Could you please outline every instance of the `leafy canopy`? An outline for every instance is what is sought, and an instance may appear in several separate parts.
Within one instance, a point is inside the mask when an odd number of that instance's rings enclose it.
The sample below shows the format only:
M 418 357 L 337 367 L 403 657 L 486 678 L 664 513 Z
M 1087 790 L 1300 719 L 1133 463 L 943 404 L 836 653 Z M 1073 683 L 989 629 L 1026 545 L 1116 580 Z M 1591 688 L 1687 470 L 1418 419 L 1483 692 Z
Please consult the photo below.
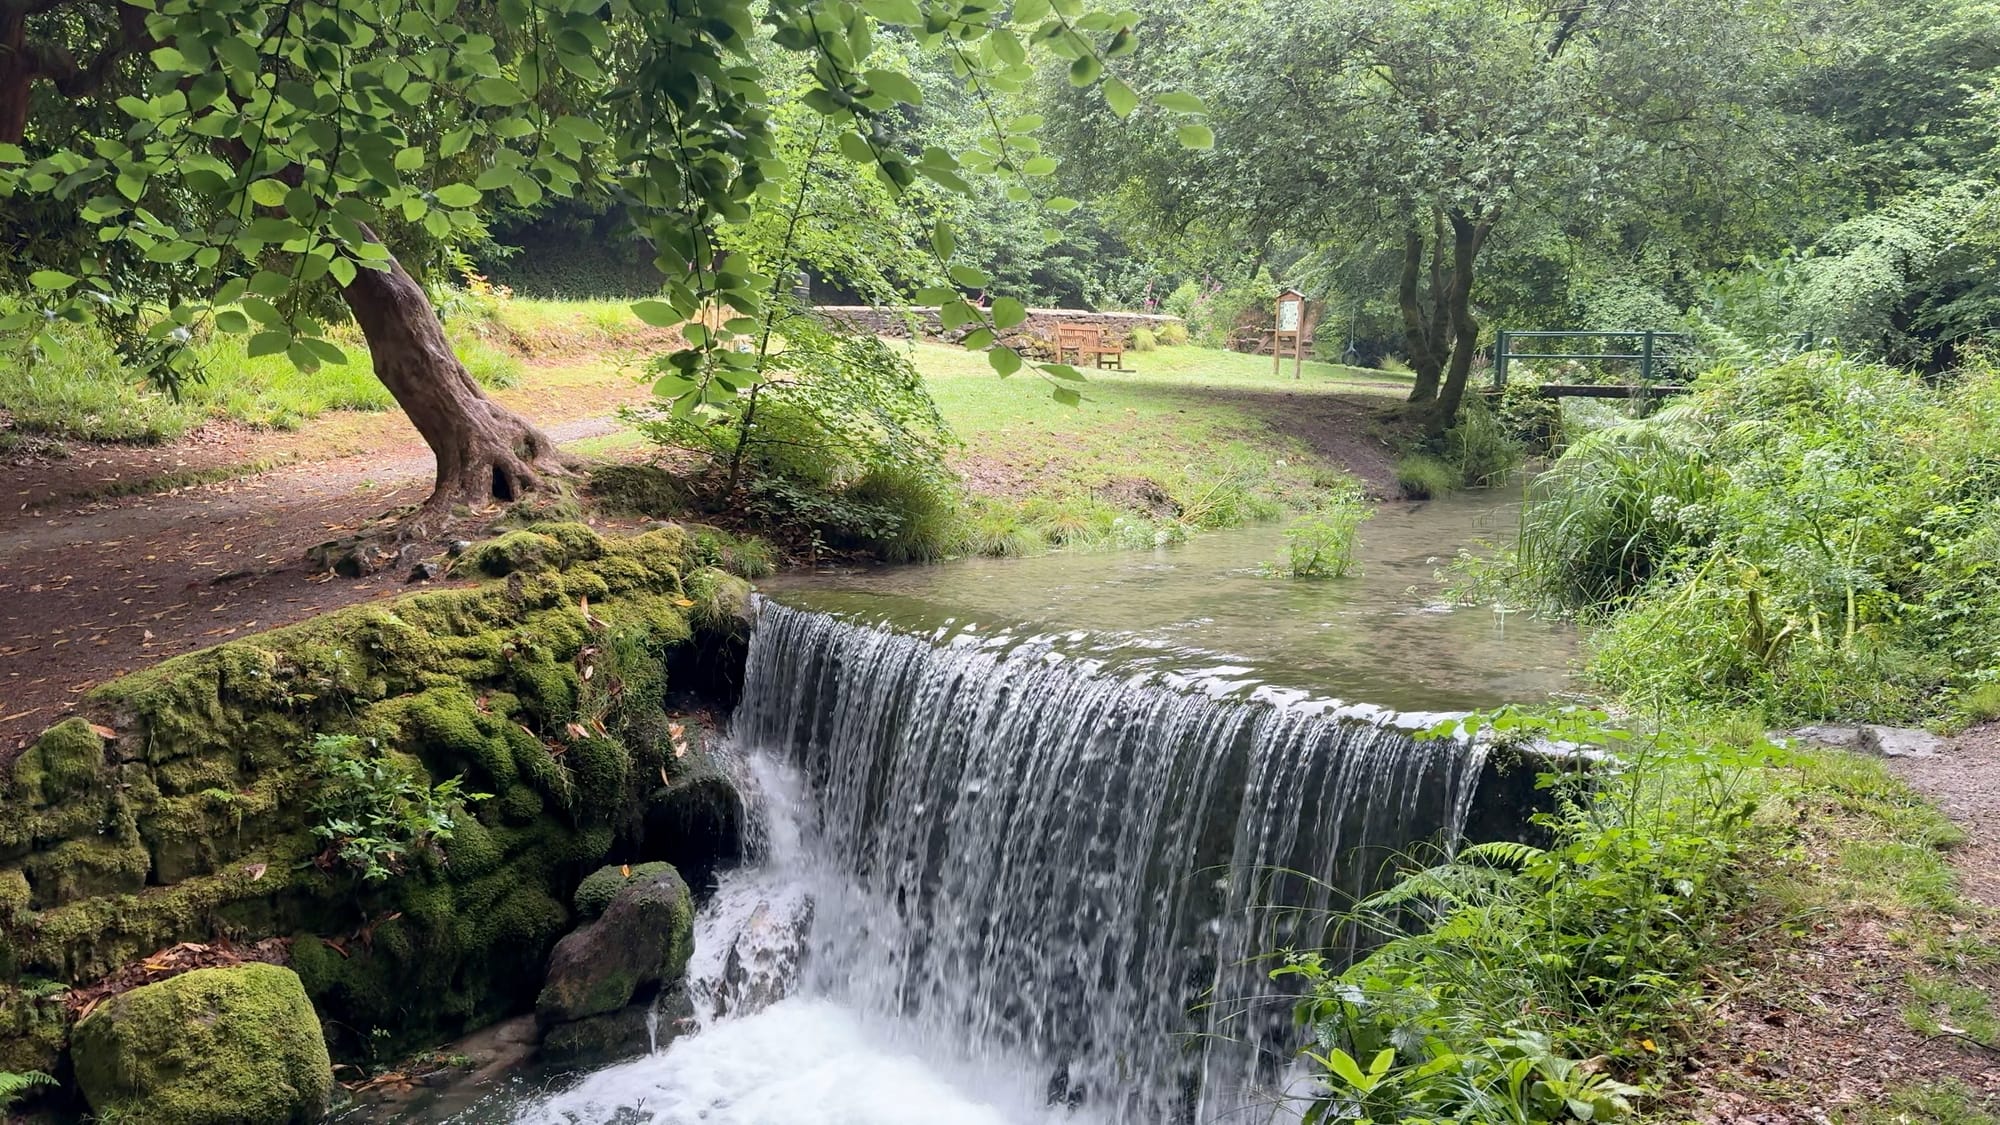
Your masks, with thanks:
M 1140 97 L 1106 65 L 1133 50 L 1136 12 L 1085 11 L 1080 0 L 1021 0 L 1006 11 L 986 0 L 508 0 L 469 6 L 454 0 L 125 0 L 147 14 L 135 35 L 99 28 L 59 0 L 44 35 L 100 38 L 97 48 L 125 53 L 104 85 L 82 96 L 90 112 L 33 115 L 21 142 L 0 144 L 0 198 L 70 205 L 95 242 L 69 243 L 62 259 L 17 264 L 17 278 L 40 299 L 0 323 L 17 333 L 112 310 L 141 321 L 169 367 L 187 362 L 181 345 L 205 324 L 248 335 L 251 355 L 285 352 L 302 367 L 345 359 L 325 337 L 313 295 L 391 266 L 385 231 L 416 229 L 447 243 L 477 237 L 490 207 L 589 193 L 607 194 L 641 218 L 666 281 L 660 298 L 634 307 L 650 323 L 688 321 L 711 299 L 741 316 L 675 357 L 658 390 L 688 405 L 731 395 L 754 378 L 753 362 L 727 346 L 735 331 L 751 331 L 772 282 L 720 255 L 717 227 L 748 222 L 782 187 L 785 163 L 771 124 L 782 102 L 769 82 L 773 52 L 790 52 L 809 76 L 799 100 L 829 123 L 836 149 L 898 196 L 922 179 L 962 192 L 971 177 L 992 177 L 1036 191 L 1056 162 L 1040 152 L 1033 120 L 988 115 L 989 133 L 959 150 L 906 142 L 898 125 L 923 92 L 885 39 L 943 58 L 967 94 L 985 106 L 1033 81 L 1038 60 L 1055 58 L 1076 87 L 1094 87 L 1121 116 L 1137 109 Z M 956 258 L 952 232 L 938 227 L 926 250 L 954 285 L 921 292 L 1005 374 L 1022 368 L 1021 357 L 993 342 L 1017 308 L 988 313 L 960 296 L 987 278 Z M 159 308 L 137 318 L 129 280 L 166 274 L 178 281 Z M 1162 96 L 1156 102 L 1192 122 L 1203 112 L 1193 99 Z

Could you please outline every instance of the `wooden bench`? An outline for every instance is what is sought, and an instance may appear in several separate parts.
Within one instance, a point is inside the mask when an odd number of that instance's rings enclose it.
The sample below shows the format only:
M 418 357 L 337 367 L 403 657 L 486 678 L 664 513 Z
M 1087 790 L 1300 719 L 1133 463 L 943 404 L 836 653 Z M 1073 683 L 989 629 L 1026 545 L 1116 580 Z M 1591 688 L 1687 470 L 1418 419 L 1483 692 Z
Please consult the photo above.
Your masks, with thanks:
M 1082 367 L 1086 355 L 1092 356 L 1095 368 L 1123 370 L 1122 356 L 1125 350 L 1123 342 L 1102 326 L 1082 323 L 1063 323 L 1056 327 L 1056 362 L 1065 362 L 1070 353 L 1075 352 L 1075 364 Z

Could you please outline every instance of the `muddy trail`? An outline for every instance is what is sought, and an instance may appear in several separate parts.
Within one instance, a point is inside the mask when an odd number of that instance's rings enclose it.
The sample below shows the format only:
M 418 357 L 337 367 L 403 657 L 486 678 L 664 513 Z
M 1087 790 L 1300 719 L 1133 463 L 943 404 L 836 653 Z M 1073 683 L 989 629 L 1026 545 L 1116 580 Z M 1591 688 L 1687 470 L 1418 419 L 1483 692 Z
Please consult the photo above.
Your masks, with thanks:
M 192 439 L 160 447 L 87 446 L 56 458 L 35 453 L 0 466 L 16 499 L 0 510 L 0 762 L 6 762 L 35 734 L 75 708 L 91 687 L 156 661 L 221 642 L 238 634 L 289 624 L 333 608 L 403 592 L 406 567 L 358 580 L 335 577 L 306 563 L 307 550 L 426 496 L 435 462 L 400 414 L 330 416 L 291 434 L 218 427 Z M 550 394 L 504 395 L 564 444 L 613 433 L 622 428 L 612 412 L 645 392 L 621 380 Z M 219 479 L 182 485 L 191 470 Z

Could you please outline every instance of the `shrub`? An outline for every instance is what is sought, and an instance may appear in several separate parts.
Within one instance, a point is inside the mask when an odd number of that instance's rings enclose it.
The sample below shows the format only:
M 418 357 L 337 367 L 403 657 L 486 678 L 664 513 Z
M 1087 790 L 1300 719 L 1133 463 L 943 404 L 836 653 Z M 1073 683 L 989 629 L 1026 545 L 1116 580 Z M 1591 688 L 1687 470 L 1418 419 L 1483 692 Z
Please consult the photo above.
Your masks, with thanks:
M 1330 579 L 1344 577 L 1353 568 L 1359 526 L 1374 514 L 1359 492 L 1350 491 L 1329 497 L 1318 509 L 1297 521 L 1286 533 L 1288 574 L 1295 579 Z
M 1151 330 L 1143 327 L 1137 327 L 1131 331 L 1131 349 L 1136 352 L 1147 352 L 1156 350 L 1159 345 L 1159 340 Z
M 1989 500 L 2000 488 L 2000 380 L 1983 368 L 1940 390 L 1903 371 L 1810 353 L 1761 368 L 1717 370 L 1701 380 L 1694 396 L 1651 420 L 1617 427 L 1581 439 L 1534 485 L 1522 524 L 1516 582 L 1538 599 L 1612 615 L 1592 647 L 1592 671 L 1606 686 L 1666 703 L 1723 703 L 1764 708 L 1776 722 L 1846 716 L 1892 722 L 1949 719 L 1974 687 L 2000 679 L 2000 605 L 1989 595 L 2000 568 L 2000 518 Z
M 1187 325 L 1181 322 L 1171 321 L 1162 324 L 1155 334 L 1159 345 L 1167 347 L 1186 346 L 1190 341 L 1190 333 Z
M 373 883 L 401 873 L 415 857 L 428 856 L 441 859 L 467 803 L 488 799 L 490 794 L 464 792 L 462 777 L 427 786 L 413 767 L 355 736 L 319 734 L 304 751 L 319 784 L 310 806 L 321 821 L 312 828 L 312 835 L 325 843 L 324 861 L 344 865 Z
M 953 489 L 923 472 L 895 465 L 883 465 L 873 469 L 844 491 L 843 498 L 858 513 L 866 513 L 867 532 L 858 537 L 860 544 L 888 562 L 927 562 L 947 557 L 958 549 L 961 533 L 958 499 Z M 856 516 L 854 523 L 864 523 L 864 517 Z
M 1523 448 L 1505 430 L 1482 396 L 1468 396 L 1458 422 L 1444 434 L 1444 459 L 1455 468 L 1460 483 L 1467 487 L 1482 487 L 1501 483 L 1523 460 Z
M 1456 490 L 1460 479 L 1457 470 L 1437 456 L 1426 453 L 1412 453 L 1400 458 L 1395 467 L 1399 489 L 1404 497 L 1415 500 L 1430 499 L 1447 495 Z
M 1339 954 L 1292 949 L 1274 975 L 1302 980 L 1310 989 L 1297 1011 L 1314 1044 L 1303 1053 L 1325 1083 L 1306 1120 L 1395 1122 L 1482 1121 L 1545 1123 L 1625 1119 L 1640 1089 L 1620 1079 L 1639 1078 L 1673 1057 L 1666 1030 L 1690 1025 L 1705 968 L 1725 946 L 1732 908 L 1739 899 L 1757 772 L 1780 753 L 1758 735 L 1744 742 L 1706 745 L 1679 733 L 1618 730 L 1600 713 L 1569 711 L 1546 715 L 1506 711 L 1445 724 L 1433 736 L 1495 735 L 1499 754 L 1526 740 L 1590 748 L 1620 762 L 1618 770 L 1571 771 L 1587 758 L 1556 759 L 1538 782 L 1554 806 L 1536 817 L 1545 845 L 1499 842 L 1467 846 L 1438 864 L 1409 871 L 1395 885 L 1328 921 L 1328 931 L 1375 951 L 1343 971 Z
M 1517 553 L 1518 574 L 1525 590 L 1538 602 L 1571 608 L 1614 605 L 1636 594 L 1683 552 L 1705 541 L 1710 534 L 1710 502 L 1721 482 L 1711 469 L 1702 442 L 1684 430 L 1644 422 L 1588 434 L 1533 484 L 1523 515 Z

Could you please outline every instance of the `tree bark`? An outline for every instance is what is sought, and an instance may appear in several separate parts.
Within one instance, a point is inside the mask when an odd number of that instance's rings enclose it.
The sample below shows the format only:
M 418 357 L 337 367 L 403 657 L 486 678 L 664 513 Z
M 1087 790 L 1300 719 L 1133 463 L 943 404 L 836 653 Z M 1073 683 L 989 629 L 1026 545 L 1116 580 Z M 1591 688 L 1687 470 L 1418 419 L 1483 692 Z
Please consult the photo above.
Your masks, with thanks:
M 352 283 L 340 289 L 371 351 L 374 370 L 437 457 L 435 488 L 405 532 L 413 535 L 433 532 L 455 505 L 512 501 L 544 485 L 544 474 L 563 471 L 554 442 L 536 426 L 489 398 L 460 362 L 447 341 L 440 320 L 422 287 L 392 257 L 387 271 L 359 269 Z
M 1486 232 L 1486 225 L 1455 210 L 1449 217 L 1453 242 L 1451 275 L 1444 295 L 1438 299 L 1446 307 L 1453 339 L 1450 362 L 1431 422 L 1433 433 L 1448 429 L 1457 418 L 1469 381 L 1471 365 L 1476 351 L 1480 326 L 1471 310 L 1470 299 L 1476 260 Z
M 1413 226 L 1406 234 L 1403 266 L 1398 285 L 1398 301 L 1404 325 L 1409 363 L 1416 377 L 1408 401 L 1413 404 L 1429 403 L 1437 397 L 1441 376 L 1441 361 L 1434 350 L 1419 292 L 1424 250 L 1424 238 Z

